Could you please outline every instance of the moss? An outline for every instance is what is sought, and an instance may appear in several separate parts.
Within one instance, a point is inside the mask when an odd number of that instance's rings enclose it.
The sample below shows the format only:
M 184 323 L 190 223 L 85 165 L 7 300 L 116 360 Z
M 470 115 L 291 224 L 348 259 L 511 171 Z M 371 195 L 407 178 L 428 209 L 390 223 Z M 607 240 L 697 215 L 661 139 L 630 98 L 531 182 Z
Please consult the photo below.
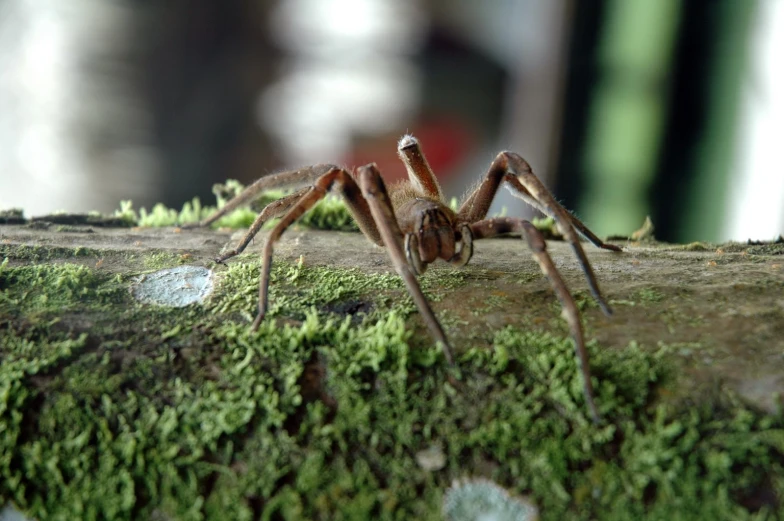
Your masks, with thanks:
M 756 245 L 749 246 L 746 251 L 750 254 L 755 255 L 784 255 L 784 243 L 779 242 L 777 243 L 771 243 Z
M 114 216 L 135 223 L 139 226 L 154 227 L 166 227 L 198 222 L 208 217 L 245 188 L 242 184 L 235 180 L 228 180 L 226 184 L 218 184 L 213 187 L 217 202 L 215 206 L 203 206 L 198 197 L 185 203 L 179 211 L 158 203 L 150 210 L 143 208 L 134 210 L 132 200 L 121 201 L 119 209 L 114 212 Z M 297 221 L 298 225 L 316 229 L 346 231 L 360 231 L 342 198 L 330 194 L 318 203 Z M 244 229 L 250 226 L 258 214 L 267 204 L 288 194 L 286 190 L 271 190 L 262 194 L 248 207 L 240 208 L 223 217 L 213 224 L 214 228 Z M 563 240 L 553 218 L 534 218 L 533 223 L 543 234 L 546 239 Z M 458 200 L 452 197 L 448 206 L 457 211 Z M 272 227 L 277 220 L 273 220 L 265 224 L 265 228 Z M 498 217 L 506 215 L 506 208 L 503 208 Z
M 628 306 L 633 307 L 638 305 L 649 306 L 666 301 L 666 295 L 657 289 L 649 288 L 641 288 L 630 295 L 629 299 L 612 299 L 609 301 L 612 306 Z M 664 308 L 658 313 L 663 315 L 667 313 L 667 308 Z M 591 306 L 590 301 L 588 307 L 599 307 L 595 304 L 595 300 Z M 587 300 L 590 295 L 586 292 L 585 297 Z M 580 307 L 581 310 L 585 308 Z
M 419 278 L 420 285 L 424 291 L 443 290 L 453 290 L 463 286 L 471 279 L 482 279 L 481 270 L 473 270 L 474 273 L 464 270 L 457 270 L 450 266 L 437 266 L 429 269 L 424 275 Z
M 411 299 L 402 291 L 403 284 L 398 276 L 391 274 L 367 275 L 358 270 L 305 266 L 301 263 L 291 264 L 275 261 L 272 266 L 269 293 L 269 316 L 284 316 L 302 318 L 313 306 L 324 308 L 331 304 L 357 299 L 364 299 L 386 309 L 389 301 L 378 297 L 381 290 L 400 289 L 400 300 L 406 302 Z M 257 307 L 260 262 L 256 256 L 243 256 L 243 261 L 230 264 L 225 271 L 218 272 L 222 291 L 211 299 L 208 305 L 213 313 L 240 313 L 249 319 Z M 398 306 L 411 307 L 399 301 Z
M 44 262 L 59 259 L 68 259 L 76 257 L 102 257 L 106 252 L 86 247 L 61 247 L 37 245 L 24 245 L 4 244 L 0 243 L 0 258 L 7 258 L 12 261 L 23 262 Z
M 494 311 L 502 310 L 509 307 L 510 299 L 499 291 L 497 294 L 492 294 L 486 297 L 480 298 L 472 297 L 471 305 L 470 307 L 472 315 L 480 317 Z
M 148 518 L 155 513 L 179 519 L 279 517 L 286 518 L 348 518 L 435 517 L 447 485 L 454 477 L 487 472 L 487 462 L 495 462 L 490 477 L 517 493 L 530 494 L 545 519 L 582 518 L 657 518 L 678 513 L 684 518 L 743 519 L 746 515 L 734 497 L 757 489 L 770 472 L 781 477 L 782 429 L 772 419 L 760 417 L 731 402 L 722 404 L 721 423 L 710 409 L 682 411 L 650 406 L 652 387 L 665 372 L 661 356 L 633 346 L 613 354 L 591 344 L 600 407 L 611 422 L 595 429 L 583 412 L 581 388 L 568 340 L 509 328 L 496 335 L 492 350 L 469 349 L 459 362 L 466 379 L 449 385 L 443 364 L 428 368 L 412 365 L 404 321 L 394 314 L 374 324 L 359 327 L 309 314 L 301 327 L 277 327 L 267 321 L 255 335 L 233 322 L 210 323 L 200 352 L 179 353 L 189 344 L 188 335 L 128 354 L 118 344 L 105 345 L 83 334 L 55 334 L 48 348 L 35 351 L 25 348 L 39 332 L 3 332 L 3 342 L 27 362 L 46 353 L 43 370 L 62 359 L 70 361 L 42 389 L 37 370 L 23 374 L 15 380 L 23 390 L 2 417 L 14 442 L 5 445 L 3 495 L 34 516 L 50 518 Z M 414 454 L 434 443 L 445 447 L 446 467 L 436 473 L 419 468 Z M 178 369 L 184 357 L 194 369 L 211 363 L 211 377 Z
M 599 305 L 593 295 L 587 290 L 577 290 L 572 293 L 576 305 L 581 313 L 589 309 L 598 309 Z M 551 307 L 556 315 L 562 310 L 560 303 L 553 301 Z
M 358 227 L 341 198 L 330 195 L 321 201 L 297 222 L 301 225 L 317 229 L 348 231 L 359 231 Z
M 693 242 L 688 244 L 682 245 L 675 245 L 668 248 L 674 251 L 701 252 L 716 251 L 716 246 L 708 243 L 702 242 Z
M 59 335 L 41 350 L 30 348 L 42 331 L 0 331 L 1 343 L 31 366 L 47 367 L 39 358 L 41 351 L 56 360 L 54 353 L 63 352 L 69 363 L 48 377 L 45 393 L 31 377 L 37 370 L 18 375 L 27 393 L 13 392 L 15 401 L 2 417 L 4 424 L 27 425 L 26 436 L 15 435 L 4 447 L 2 499 L 11 500 L 34 516 L 49 518 L 149 518 L 154 508 L 177 518 L 198 518 L 202 509 L 205 481 L 231 469 L 221 469 L 220 455 L 233 459 L 232 445 L 242 446 L 250 431 L 258 444 L 279 445 L 278 437 L 285 437 L 284 423 L 302 403 L 299 386 L 304 361 L 321 346 L 341 346 L 342 356 L 334 361 L 335 369 L 355 377 L 367 367 L 380 371 L 389 357 L 404 361 L 408 334 L 401 319 L 391 314 L 387 320 L 359 330 L 344 323 L 322 322 L 313 315 L 299 329 L 279 328 L 266 324 L 257 335 L 249 335 L 246 326 L 216 323 L 203 346 L 209 353 L 192 353 L 187 356 L 211 360 L 213 378 L 204 380 L 203 373 L 175 376 L 174 371 L 179 361 L 167 351 L 182 346 L 183 339 L 170 337 L 157 346 L 148 346 L 130 354 L 123 351 L 127 343 L 89 337 L 94 349 L 73 360 L 73 348 L 88 342 L 85 333 L 75 340 Z M 273 471 L 255 476 L 254 485 L 274 484 L 290 463 L 263 459 L 265 464 L 281 464 Z M 2 376 L 18 374 L 17 364 L 3 365 Z
M 545 239 L 550 240 L 562 240 L 563 238 L 553 217 L 541 217 L 532 219 L 532 223 L 542 234 Z
M 132 254 L 131 259 L 140 258 L 142 266 L 148 270 L 159 270 L 185 264 L 191 261 L 190 257 L 186 254 L 177 253 L 168 251 L 151 251 L 140 255 Z
M 100 274 L 82 265 L 74 264 L 33 265 L 25 266 L 10 266 L 4 261 L 0 273 L 0 311 L 15 315 L 20 314 L 28 316 L 44 313 L 66 312 L 73 309 L 99 307 L 122 299 L 126 291 L 120 287 L 116 278 L 110 279 L 108 275 Z
M 60 225 L 55 227 L 55 231 L 59 233 L 94 233 L 93 229 L 89 227 L 68 225 Z
M 203 206 L 197 197 L 184 204 L 181 210 L 170 209 L 159 203 L 153 207 L 151 211 L 141 208 L 137 213 L 131 201 L 121 201 L 120 208 L 115 212 L 115 216 L 134 222 L 140 226 L 159 227 L 179 225 L 198 222 L 208 217 L 244 188 L 239 182 L 229 180 L 227 189 L 225 185 L 216 185 L 215 189 L 217 206 Z M 318 203 L 298 221 L 299 225 L 318 229 L 358 231 L 358 228 L 346 206 L 340 198 L 330 195 Z M 221 228 L 243 229 L 250 226 L 255 219 L 258 212 L 267 204 L 285 195 L 285 191 L 275 190 L 261 195 L 252 208 L 244 207 L 236 210 L 218 220 L 212 227 Z
M 542 519 L 766 519 L 783 513 L 776 497 L 784 487 L 784 421 L 749 410 L 728 393 L 718 391 L 696 405 L 667 403 L 658 399 L 680 375 L 671 364 L 672 345 L 653 348 L 633 344 L 617 350 L 589 342 L 597 401 L 606 422 L 597 428 L 588 418 L 571 341 L 561 336 L 509 327 L 458 352 L 458 368 L 449 368 L 435 345 L 415 345 L 405 319 L 412 308 L 398 277 L 274 262 L 270 318 L 253 334 L 239 317 L 256 309 L 259 262 L 251 256 L 220 271 L 219 291 L 207 305 L 174 310 L 133 304 L 121 279 L 72 263 L 0 268 L 0 341 L 3 363 L 0 370 L 0 502 L 12 501 L 30 516 L 42 519 L 85 519 L 436 518 L 452 480 L 469 476 L 489 478 L 515 495 L 527 495 L 540 509 Z M 335 305 L 356 300 L 373 303 L 364 321 L 334 314 Z M 431 446 L 443 447 L 444 467 L 437 470 L 421 468 L 415 455 Z M 469 271 L 454 284 L 481 283 L 482 274 Z M 656 301 L 657 294 L 644 292 L 636 297 Z M 293 317 L 300 321 L 292 326 L 281 321 Z
M 635 298 L 640 301 L 646 303 L 653 303 L 660 302 L 666 298 L 664 294 L 654 289 L 650 288 L 642 288 L 635 294 Z
M 31 218 L 29 226 L 36 228 L 41 228 L 45 229 L 54 224 L 69 227 L 76 226 L 115 227 L 128 227 L 133 226 L 134 222 L 122 216 L 115 215 L 111 216 L 103 215 L 97 212 L 92 212 L 85 214 L 75 214 L 60 212 Z
M 0 224 L 24 224 L 28 221 L 24 216 L 23 210 L 18 208 L 10 208 L 12 209 L 0 210 Z

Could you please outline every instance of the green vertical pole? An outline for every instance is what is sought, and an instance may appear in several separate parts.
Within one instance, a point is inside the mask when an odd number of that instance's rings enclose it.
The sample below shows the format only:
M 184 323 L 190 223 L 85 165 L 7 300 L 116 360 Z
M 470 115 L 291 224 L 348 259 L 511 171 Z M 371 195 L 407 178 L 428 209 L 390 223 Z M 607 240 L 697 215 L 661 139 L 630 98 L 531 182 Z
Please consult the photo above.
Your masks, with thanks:
M 608 0 L 606 21 L 598 52 L 601 79 L 596 87 L 590 109 L 584 165 L 587 174 L 585 183 L 586 191 L 578 208 L 581 215 L 598 234 L 627 233 L 640 224 L 648 213 L 648 190 L 654 175 L 665 119 L 668 100 L 668 77 L 680 13 L 680 0 Z

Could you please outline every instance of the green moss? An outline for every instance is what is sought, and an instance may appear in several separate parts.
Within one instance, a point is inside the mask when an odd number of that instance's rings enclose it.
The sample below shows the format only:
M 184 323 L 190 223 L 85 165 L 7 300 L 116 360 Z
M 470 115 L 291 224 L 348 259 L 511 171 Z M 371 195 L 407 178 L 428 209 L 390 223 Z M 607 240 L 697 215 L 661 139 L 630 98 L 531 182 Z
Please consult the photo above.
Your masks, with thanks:
M 405 364 L 408 334 L 402 319 L 392 314 L 386 320 L 358 330 L 344 322 L 323 322 L 311 315 L 300 328 L 277 328 L 269 322 L 257 334 L 249 335 L 246 326 L 229 323 L 214 326 L 203 347 L 208 353 L 190 353 L 201 362 L 211 359 L 212 379 L 200 374 L 175 376 L 175 368 L 181 362 L 168 351 L 182 343 L 182 338 L 128 353 L 121 344 L 106 345 L 96 338 L 58 339 L 36 351 L 33 340 L 41 331 L 16 332 L 0 330 L 0 340 L 30 366 L 47 367 L 46 361 L 61 353 L 70 362 L 58 372 L 49 374 L 45 392 L 31 376 L 41 372 L 36 369 L 21 373 L 17 364 L 3 365 L 2 376 L 17 376 L 13 383 L 27 392 L 14 391 L 12 407 L 3 411 L 4 433 L 11 426 L 27 425 L 27 435 L 20 438 L 18 427 L 3 448 L 3 483 L 0 487 L 0 500 L 11 500 L 34 516 L 45 518 L 148 518 L 154 508 L 177 518 L 199 518 L 205 494 L 204 481 L 225 473 L 237 476 L 228 466 L 248 435 L 257 443 L 285 447 L 285 423 L 302 403 L 299 384 L 304 361 L 319 350 L 339 346 L 339 353 L 332 362 L 336 370 L 354 377 L 366 369 L 399 371 L 387 361 Z M 255 475 L 253 487 L 273 487 L 292 462 L 269 460 L 263 455 L 264 473 Z M 73 360 L 73 350 L 88 343 L 94 348 Z M 41 361 L 41 351 L 50 358 Z M 136 500 L 145 497 L 145 505 Z
M 32 517 L 43 519 L 257 519 L 383 519 L 436 518 L 452 480 L 469 476 L 489 478 L 515 495 L 530 496 L 545 519 L 764 519 L 782 515 L 778 499 L 748 510 L 750 504 L 784 490 L 784 421 L 749 410 L 727 393 L 718 393 L 694 404 L 672 405 L 658 399 L 679 376 L 669 362 L 673 347 L 647 348 L 633 343 L 619 350 L 589 342 L 597 401 L 606 422 L 597 428 L 588 418 L 571 340 L 556 335 L 510 327 L 457 353 L 458 368 L 449 369 L 436 345 L 415 345 L 405 318 L 413 310 L 398 277 L 274 262 L 270 317 L 255 334 L 246 325 L 257 303 L 259 261 L 251 257 L 219 271 L 219 291 L 206 306 L 172 309 L 133 304 L 120 280 L 79 265 L 0 266 L 0 433 L 0 503 L 11 501 Z M 335 305 L 358 300 L 372 303 L 367 319 L 338 318 Z M 416 453 L 433 446 L 443 447 L 444 468 L 429 470 L 419 466 Z M 36 310 L 35 323 L 18 310 Z M 294 326 L 281 323 L 292 317 L 301 321 Z
M 669 249 L 675 251 L 700 252 L 716 251 L 716 246 L 708 243 L 702 242 L 693 242 L 688 244 L 682 245 L 675 245 L 670 247 Z
M 28 487 L 23 474 L 22 455 L 19 449 L 24 440 L 25 415 L 34 399 L 40 392 L 31 382 L 57 365 L 61 360 L 68 359 L 85 347 L 86 334 L 71 338 L 52 338 L 41 342 L 40 331 L 33 331 L 23 336 L 7 330 L 8 324 L 0 323 L 0 351 L 3 362 L 0 371 L 0 475 L 4 484 L 0 486 L 0 504 L 10 499 L 9 491 L 14 489 L 23 490 Z
M 73 247 L 75 248 L 36 245 L 22 245 L 0 244 L 0 258 L 7 258 L 12 261 L 25 262 L 44 262 L 59 259 L 68 259 L 78 257 L 102 257 L 104 253 L 100 250 L 84 247 Z
M 108 275 L 98 274 L 89 268 L 76 264 L 50 264 L 9 267 L 7 261 L 3 261 L 3 265 L 0 271 L 0 313 L 31 315 L 50 312 L 62 312 L 80 308 L 86 308 L 104 305 L 109 302 L 115 302 L 122 299 L 125 292 L 114 278 L 110 284 Z
M 443 290 L 453 290 L 463 286 L 471 279 L 481 279 L 481 273 L 475 269 L 473 273 L 463 270 L 457 270 L 450 266 L 437 266 L 432 267 L 419 278 L 420 285 L 424 291 Z
M 24 216 L 23 210 L 18 208 L 9 208 L 11 209 L 0 210 L 0 224 L 23 224 L 27 222 L 27 220 Z
M 784 243 L 778 242 L 780 243 L 771 243 L 756 245 L 749 246 L 746 251 L 750 254 L 755 255 L 784 255 Z
M 472 315 L 479 317 L 483 316 L 491 312 L 506 309 L 510 303 L 510 299 L 502 295 L 492 294 L 482 298 L 472 298 L 471 306 L 470 307 Z
M 57 225 L 54 231 L 61 233 L 93 233 L 93 229 L 88 227 L 84 227 L 69 225 Z
M 31 218 L 27 228 L 34 229 L 48 229 L 52 225 L 58 225 L 56 231 L 86 231 L 86 227 L 128 227 L 133 226 L 134 222 L 126 217 L 117 215 L 107 216 L 98 212 L 80 213 L 55 212 L 55 213 L 35 217 Z M 80 230 L 74 227 L 84 227 Z
M 540 218 L 534 218 L 531 223 L 540 231 L 547 240 L 558 239 L 562 239 L 562 236 L 553 217 L 542 217 Z
M 114 212 L 114 216 L 122 218 L 139 226 L 154 227 L 166 227 L 198 222 L 211 215 L 215 210 L 223 207 L 225 203 L 244 189 L 243 185 L 235 180 L 230 180 L 225 184 L 218 184 L 213 188 L 217 201 L 216 206 L 203 206 L 198 197 L 184 204 L 182 209 L 178 211 L 159 203 L 150 210 L 143 208 L 135 211 L 132 201 L 121 201 L 119 209 Z M 298 225 L 316 229 L 347 231 L 359 231 L 358 227 L 341 197 L 330 195 L 319 202 L 297 221 Z M 283 190 L 271 190 L 262 194 L 250 207 L 240 208 L 218 220 L 212 227 L 219 228 L 244 229 L 250 226 L 260 211 L 268 204 L 290 193 Z M 533 224 L 542 232 L 546 239 L 562 239 L 554 220 L 549 217 L 532 219 Z M 458 200 L 452 197 L 449 205 L 453 210 L 457 210 Z M 269 229 L 277 220 L 272 220 L 264 226 Z M 498 217 L 504 216 L 507 210 L 503 208 Z
M 188 263 L 190 260 L 189 256 L 178 253 L 174 253 L 169 251 L 151 251 L 138 256 L 132 254 L 132 258 L 140 257 L 144 268 L 148 270 L 158 270 L 172 267 Z
M 198 222 L 208 217 L 219 208 L 223 207 L 228 200 L 244 188 L 239 182 L 231 180 L 226 185 L 216 185 L 215 189 L 217 206 L 203 206 L 198 198 L 193 198 L 190 202 L 186 202 L 179 211 L 166 207 L 160 203 L 154 206 L 151 211 L 141 208 L 137 213 L 131 201 L 121 201 L 120 208 L 114 215 L 129 220 L 140 226 L 159 227 L 179 225 Z M 351 231 L 359 231 L 346 206 L 340 198 L 330 195 L 318 203 L 298 221 L 299 225 L 319 229 Z M 221 228 L 243 229 L 250 226 L 255 219 L 258 212 L 267 204 L 283 196 L 287 193 L 278 189 L 261 195 L 257 202 L 253 204 L 253 209 L 247 207 L 236 210 L 218 220 L 212 227 Z
M 598 309 L 599 306 L 596 300 L 588 290 L 575 290 L 572 295 L 579 311 L 584 312 L 589 309 Z M 556 315 L 560 313 L 561 309 L 560 303 L 554 301 L 551 306 L 551 307 Z M 554 304 L 560 304 L 557 306 Z
M 152 209 L 140 208 L 137 212 L 133 207 L 132 201 L 121 201 L 119 210 L 115 210 L 115 215 L 130 220 L 139 226 L 148 227 L 166 227 L 198 222 L 212 214 L 217 207 L 209 206 L 203 207 L 199 199 L 195 197 L 191 201 L 184 203 L 182 209 L 178 211 L 167 207 L 160 203 L 154 205 Z M 250 226 L 255 216 L 249 209 L 243 208 L 235 211 L 218 221 L 214 227 L 222 227 L 241 228 Z
M 647 303 L 652 303 L 661 302 L 665 298 L 664 294 L 654 289 L 650 288 L 642 288 L 635 294 L 635 298 L 642 302 Z
M 317 229 L 348 231 L 359 231 L 359 228 L 341 198 L 329 195 L 315 206 L 297 222 L 301 225 Z
M 274 262 L 271 272 L 269 292 L 269 316 L 285 315 L 301 318 L 314 306 L 324 308 L 332 304 L 353 300 L 363 300 L 387 308 L 385 299 L 377 298 L 381 290 L 403 289 L 403 284 L 398 276 L 391 274 L 366 275 L 359 270 L 305 266 L 301 263 L 293 264 Z M 256 256 L 243 256 L 242 262 L 231 263 L 226 270 L 218 273 L 222 291 L 211 298 L 208 307 L 213 313 L 239 313 L 250 319 L 257 307 L 260 262 Z M 410 298 L 401 290 L 399 305 L 407 307 Z

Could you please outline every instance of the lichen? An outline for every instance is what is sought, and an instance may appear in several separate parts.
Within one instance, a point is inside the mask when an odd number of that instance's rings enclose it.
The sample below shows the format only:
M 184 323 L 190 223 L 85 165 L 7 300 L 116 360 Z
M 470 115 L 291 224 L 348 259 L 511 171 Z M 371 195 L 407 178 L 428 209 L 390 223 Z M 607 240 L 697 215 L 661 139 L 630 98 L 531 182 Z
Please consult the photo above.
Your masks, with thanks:
M 510 495 L 506 490 L 489 480 L 462 480 L 454 483 L 445 496 L 443 511 L 445 519 L 449 521 L 481 521 L 485 520 L 504 521 L 535 521 L 538 517 L 538 512 L 535 506 L 524 500 Z

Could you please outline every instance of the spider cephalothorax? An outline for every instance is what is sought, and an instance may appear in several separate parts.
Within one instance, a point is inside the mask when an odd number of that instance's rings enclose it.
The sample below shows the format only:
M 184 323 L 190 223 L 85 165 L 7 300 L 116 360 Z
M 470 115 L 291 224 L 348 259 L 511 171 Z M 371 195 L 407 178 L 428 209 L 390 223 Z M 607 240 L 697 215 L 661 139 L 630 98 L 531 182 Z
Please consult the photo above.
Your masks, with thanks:
M 447 205 L 440 187 L 416 139 L 408 134 L 398 142 L 398 153 L 408 172 L 408 180 L 391 185 L 388 191 L 375 164 L 364 165 L 352 173 L 335 165 L 321 164 L 263 177 L 251 185 L 214 214 L 197 225 L 206 226 L 269 189 L 287 186 L 308 185 L 270 204 L 263 209 L 237 247 L 215 260 L 222 262 L 242 252 L 268 219 L 278 217 L 282 220 L 271 230 L 263 251 L 258 312 L 251 329 L 257 329 L 267 311 L 269 277 L 274 244 L 288 227 L 331 191 L 341 195 L 362 232 L 374 243 L 387 248 L 394 267 L 405 283 L 434 339 L 442 345 L 447 361 L 453 363 L 452 349 L 442 328 L 420 288 L 415 276 L 424 272 L 428 264 L 440 259 L 457 266 L 465 265 L 473 254 L 473 241 L 514 232 L 524 237 L 541 269 L 549 279 L 561 303 L 574 340 L 577 357 L 582 370 L 586 402 L 595 421 L 600 419 L 594 400 L 587 354 L 577 306 L 546 250 L 546 244 L 540 232 L 527 220 L 510 217 L 485 218 L 491 204 L 500 186 L 505 183 L 515 195 L 553 218 L 563 236 L 571 245 L 584 272 L 592 293 L 606 315 L 611 313 L 599 290 L 593 271 L 579 241 L 578 232 L 597 247 L 620 252 L 620 247 L 603 242 L 579 220 L 563 208 L 534 174 L 528 163 L 518 154 L 506 151 L 498 154 L 479 185 L 466 196 L 455 212 Z

